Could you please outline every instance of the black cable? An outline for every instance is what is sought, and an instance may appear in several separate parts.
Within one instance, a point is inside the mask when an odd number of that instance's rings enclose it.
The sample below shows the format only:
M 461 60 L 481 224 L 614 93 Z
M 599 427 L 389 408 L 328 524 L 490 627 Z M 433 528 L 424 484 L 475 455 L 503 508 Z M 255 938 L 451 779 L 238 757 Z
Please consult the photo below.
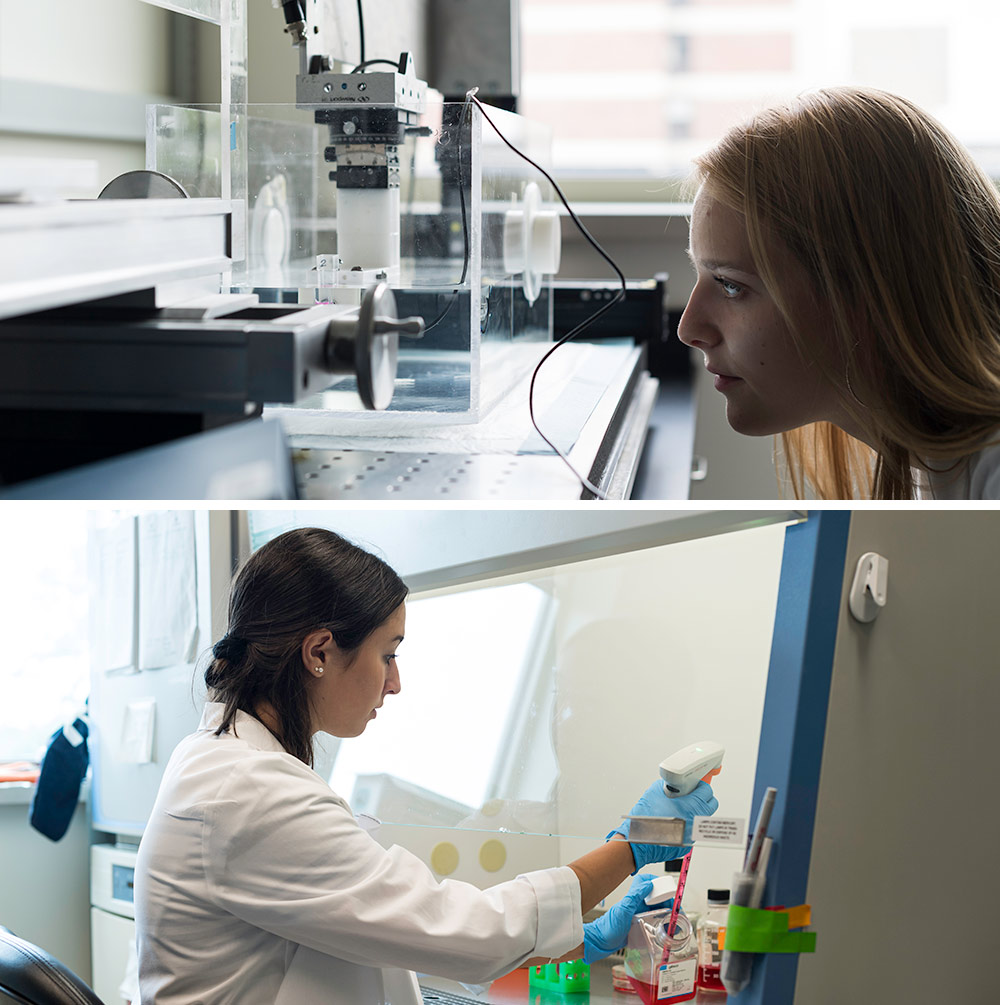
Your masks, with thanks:
M 464 182 L 462 136 L 462 131 L 466 117 L 470 110 L 473 97 L 470 93 L 466 98 L 458 123 L 457 144 L 457 150 L 460 204 L 462 219 L 464 246 L 464 256 L 462 273 L 458 285 L 463 285 L 466 280 L 470 257 L 470 245 L 467 212 L 464 191 Z
M 357 0 L 358 21 L 359 25 L 360 53 L 359 67 L 365 63 L 366 56 L 365 33 L 362 0 Z
M 389 65 L 398 70 L 399 66 L 398 61 L 387 59 L 376 58 L 368 60 L 363 60 L 349 72 L 354 73 L 360 72 L 372 65 L 380 64 Z
M 458 298 L 459 292 L 456 290 L 451 294 L 451 298 L 444 309 L 433 322 L 425 327 L 421 334 L 421 338 L 443 321 L 448 314 Z
M 462 131 L 471 103 L 471 98 L 467 95 L 457 126 L 457 159 L 459 179 L 459 193 L 464 245 L 463 265 L 461 275 L 457 284 L 460 288 L 465 283 L 470 262 L 470 240 L 467 211 L 464 190 L 463 151 L 462 144 Z M 460 290 L 455 290 L 447 305 L 434 321 L 425 327 L 423 331 L 424 335 L 442 322 L 448 314 L 458 298 Z
M 626 297 L 626 279 L 621 270 L 593 237 L 571 207 L 560 187 L 546 170 L 508 141 L 489 117 L 484 106 L 475 95 L 477 87 L 468 92 L 467 101 L 472 100 L 479 108 L 480 112 L 505 145 L 544 176 L 552 186 L 580 233 L 617 274 L 621 287 L 612 299 L 554 343 L 541 359 L 534 369 L 529 387 L 529 413 L 533 427 L 546 444 L 560 457 L 578 479 L 585 489 L 601 499 L 606 499 L 605 494 L 577 471 L 568 458 L 539 428 L 534 412 L 534 388 L 540 368 L 558 348 L 578 335 Z

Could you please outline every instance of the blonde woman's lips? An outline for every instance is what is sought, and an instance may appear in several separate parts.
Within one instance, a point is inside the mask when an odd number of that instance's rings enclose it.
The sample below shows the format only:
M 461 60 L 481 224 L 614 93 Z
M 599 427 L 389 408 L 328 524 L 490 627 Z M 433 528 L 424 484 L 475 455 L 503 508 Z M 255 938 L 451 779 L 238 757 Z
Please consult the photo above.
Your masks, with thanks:
M 706 369 L 714 376 L 714 386 L 716 390 L 721 392 L 734 386 L 742 380 L 741 378 L 716 371 L 711 367 L 706 365 Z

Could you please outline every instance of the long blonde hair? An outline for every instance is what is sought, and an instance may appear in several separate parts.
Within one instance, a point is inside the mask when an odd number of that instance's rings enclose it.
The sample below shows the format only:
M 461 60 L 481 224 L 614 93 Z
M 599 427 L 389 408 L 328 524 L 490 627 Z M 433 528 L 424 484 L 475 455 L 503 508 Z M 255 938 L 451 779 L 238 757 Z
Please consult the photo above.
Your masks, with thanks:
M 717 199 L 745 216 L 751 250 L 760 275 L 807 356 L 811 354 L 784 295 L 775 250 L 783 244 L 808 271 L 816 300 L 829 312 L 833 343 L 816 360 L 838 392 L 843 406 L 875 451 L 827 422 L 782 433 L 785 460 L 797 496 L 810 487 L 819 498 L 912 498 L 914 491 L 911 463 L 926 461 L 962 461 L 1000 426 L 1000 197 L 991 181 L 940 123 L 905 99 L 879 90 L 843 87 L 811 91 L 786 104 L 763 110 L 729 132 L 713 149 L 696 159 L 697 180 Z

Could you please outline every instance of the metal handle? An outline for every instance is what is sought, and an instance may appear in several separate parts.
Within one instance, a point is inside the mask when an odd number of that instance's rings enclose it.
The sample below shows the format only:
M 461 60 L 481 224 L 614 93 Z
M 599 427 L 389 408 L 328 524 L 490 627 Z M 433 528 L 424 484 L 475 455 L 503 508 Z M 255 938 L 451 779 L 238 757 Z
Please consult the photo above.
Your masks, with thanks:
M 414 338 L 421 338 L 424 330 L 424 318 L 415 316 L 402 319 L 385 316 L 378 316 L 373 319 L 372 328 L 372 335 L 382 335 L 397 333 L 405 337 Z

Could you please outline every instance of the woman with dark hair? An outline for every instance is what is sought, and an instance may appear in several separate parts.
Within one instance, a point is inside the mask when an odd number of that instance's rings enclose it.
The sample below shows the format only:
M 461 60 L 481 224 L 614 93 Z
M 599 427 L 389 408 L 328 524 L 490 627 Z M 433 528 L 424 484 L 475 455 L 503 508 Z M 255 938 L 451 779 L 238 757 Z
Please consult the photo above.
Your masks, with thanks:
M 555 958 L 596 960 L 623 946 L 633 913 L 641 909 L 651 881 L 639 874 L 625 897 L 598 920 L 584 925 L 581 917 L 640 867 L 685 853 L 683 848 L 627 843 L 628 823 L 613 830 L 605 844 L 564 867 L 539 870 L 484 890 L 455 880 L 438 881 L 424 863 L 398 845 L 384 850 L 356 821 L 348 805 L 312 769 L 312 737 L 320 731 L 343 737 L 361 734 L 386 697 L 401 690 L 395 650 L 404 637 L 406 586 L 384 562 L 327 530 L 308 528 L 284 533 L 255 552 L 233 583 L 227 635 L 215 645 L 206 677 L 210 697 L 199 730 L 179 744 L 167 766 L 137 857 L 135 903 L 142 1003 L 345 1003 L 420 1002 L 412 970 L 473 982 L 490 980 L 519 966 Z M 635 805 L 632 815 L 681 816 L 710 815 L 719 805 L 704 781 L 688 796 L 669 800 L 657 779 Z

